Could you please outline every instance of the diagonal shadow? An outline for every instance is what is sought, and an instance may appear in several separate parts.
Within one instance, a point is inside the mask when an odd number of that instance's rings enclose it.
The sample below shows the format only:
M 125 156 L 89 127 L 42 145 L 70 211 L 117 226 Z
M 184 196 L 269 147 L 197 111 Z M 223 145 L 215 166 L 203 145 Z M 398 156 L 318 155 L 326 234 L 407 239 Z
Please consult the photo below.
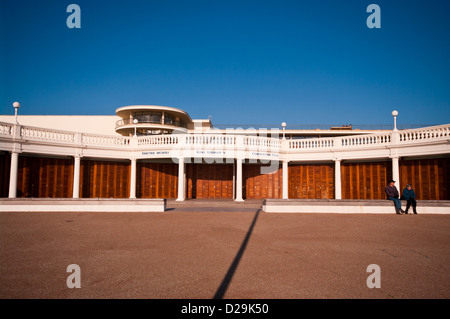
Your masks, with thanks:
M 222 299 L 232 279 L 245 250 L 248 242 L 250 238 L 257 219 L 261 210 L 262 209 L 258 209 L 251 224 L 238 252 L 237 253 L 234 259 L 222 281 L 222 282 L 215 293 L 213 299 Z

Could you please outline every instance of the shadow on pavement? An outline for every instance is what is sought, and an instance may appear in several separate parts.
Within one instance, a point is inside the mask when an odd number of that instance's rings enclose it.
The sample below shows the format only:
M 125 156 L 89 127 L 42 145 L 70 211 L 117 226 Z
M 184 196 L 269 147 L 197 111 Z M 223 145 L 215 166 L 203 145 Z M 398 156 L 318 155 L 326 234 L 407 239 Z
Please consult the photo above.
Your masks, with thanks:
M 251 224 L 238 252 L 237 253 L 234 259 L 222 281 L 222 282 L 214 295 L 213 299 L 222 299 L 231 281 L 241 259 L 248 243 L 255 225 L 261 209 L 258 209 Z

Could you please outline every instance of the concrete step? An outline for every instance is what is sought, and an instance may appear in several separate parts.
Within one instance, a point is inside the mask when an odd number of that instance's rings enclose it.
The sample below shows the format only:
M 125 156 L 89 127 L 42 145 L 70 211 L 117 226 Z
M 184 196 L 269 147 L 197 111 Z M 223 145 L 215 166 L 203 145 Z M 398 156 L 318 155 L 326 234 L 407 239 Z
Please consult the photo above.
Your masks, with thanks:
M 306 200 L 290 199 L 286 200 L 272 199 L 265 199 L 262 204 L 263 211 L 273 213 L 373 213 L 390 214 L 395 213 L 394 202 L 387 200 Z M 417 211 L 422 214 L 450 214 L 450 201 L 423 200 L 417 202 Z M 402 200 L 402 208 L 406 210 L 406 201 Z M 411 207 L 410 213 L 413 211 Z
M 65 212 L 69 211 L 86 212 L 164 212 L 166 209 L 166 199 L 101 199 L 97 198 L 81 199 L 76 199 L 70 198 L 66 199 L 40 198 L 18 198 L 14 199 L 0 199 L 0 212 Z

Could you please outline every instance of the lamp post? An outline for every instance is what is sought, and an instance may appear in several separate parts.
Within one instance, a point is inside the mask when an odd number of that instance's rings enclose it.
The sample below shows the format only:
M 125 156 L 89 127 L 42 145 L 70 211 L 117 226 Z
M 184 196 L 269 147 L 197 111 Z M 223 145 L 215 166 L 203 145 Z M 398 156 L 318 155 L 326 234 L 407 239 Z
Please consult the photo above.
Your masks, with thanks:
M 134 119 L 133 121 L 134 125 L 134 136 L 132 137 L 137 137 L 137 127 L 138 119 Z
M 15 109 L 15 124 L 18 124 L 18 108 L 20 107 L 20 103 L 19 102 L 15 102 L 14 101 L 13 106 Z
M 281 139 L 285 140 L 286 139 L 285 136 L 285 129 L 287 124 L 285 123 L 287 122 L 282 122 L 281 124 L 283 131 L 283 138 Z
M 399 111 L 396 110 L 392 111 L 392 115 L 394 118 L 394 127 L 393 131 L 396 131 L 394 132 L 398 131 L 396 124 L 396 118 L 398 114 L 398 112 Z

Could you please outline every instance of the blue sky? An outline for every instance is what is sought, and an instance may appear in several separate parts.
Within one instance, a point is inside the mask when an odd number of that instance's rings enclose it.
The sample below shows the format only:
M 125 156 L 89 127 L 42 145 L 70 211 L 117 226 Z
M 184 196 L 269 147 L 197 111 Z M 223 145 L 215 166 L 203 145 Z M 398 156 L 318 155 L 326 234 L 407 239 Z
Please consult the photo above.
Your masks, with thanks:
M 206 118 L 211 114 L 214 124 L 259 124 L 276 125 L 284 121 L 290 124 L 392 124 L 391 110 L 398 109 L 398 124 L 450 124 L 450 1 L 430 0 L 388 1 L 338 0 L 296 1 L 210 0 L 206 1 L 136 0 L 119 1 L 79 0 L 1 0 L 0 8 L 0 114 L 13 114 L 12 102 L 21 102 L 20 114 L 35 114 L 112 115 L 117 107 L 136 104 L 164 105 L 184 109 L 194 118 Z M 66 27 L 67 5 L 77 3 L 81 9 L 81 29 L 70 29 Z M 381 29 L 368 29 L 366 7 L 373 2 L 381 7 Z

